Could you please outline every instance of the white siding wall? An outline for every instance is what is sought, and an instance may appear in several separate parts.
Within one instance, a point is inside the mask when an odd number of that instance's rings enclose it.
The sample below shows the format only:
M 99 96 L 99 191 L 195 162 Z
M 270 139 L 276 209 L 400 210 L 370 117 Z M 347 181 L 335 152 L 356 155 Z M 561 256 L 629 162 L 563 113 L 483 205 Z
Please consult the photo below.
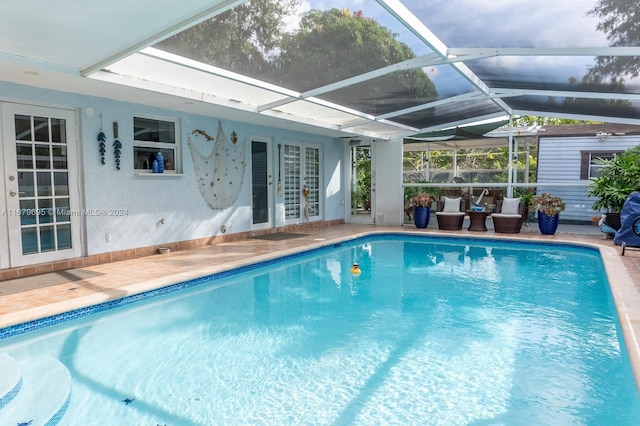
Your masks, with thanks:
M 600 214 L 591 208 L 595 200 L 587 195 L 589 180 L 580 180 L 581 164 L 581 151 L 614 151 L 623 150 L 640 144 L 640 136 L 610 136 L 603 140 L 595 136 L 571 137 L 541 137 L 539 141 L 538 174 L 538 193 L 545 192 L 550 192 L 555 195 L 562 197 L 566 205 L 566 210 L 561 215 L 561 220 L 590 221 L 590 218 Z M 544 182 L 568 182 L 568 187 L 544 186 Z M 576 181 L 586 185 L 581 187 L 575 185 Z

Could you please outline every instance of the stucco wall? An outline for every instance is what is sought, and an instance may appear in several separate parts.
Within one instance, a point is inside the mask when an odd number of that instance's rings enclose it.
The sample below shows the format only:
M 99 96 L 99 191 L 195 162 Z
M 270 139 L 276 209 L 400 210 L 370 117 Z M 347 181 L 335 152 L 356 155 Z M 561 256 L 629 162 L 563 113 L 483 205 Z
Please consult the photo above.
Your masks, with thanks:
M 85 228 L 82 232 L 87 255 L 219 235 L 223 224 L 227 233 L 249 231 L 252 227 L 250 159 L 251 137 L 258 136 L 271 139 L 272 171 L 277 174 L 277 145 L 285 141 L 295 141 L 317 144 L 322 147 L 323 191 L 325 198 L 323 205 L 323 220 L 344 219 L 344 180 L 342 175 L 343 141 L 335 139 L 229 121 L 220 121 L 227 138 L 234 130 L 238 136 L 238 144 L 246 143 L 244 182 L 237 199 L 230 208 L 212 210 L 199 192 L 195 171 L 186 140 L 194 129 L 200 129 L 216 137 L 219 122 L 218 118 L 195 115 L 148 106 L 45 90 L 10 84 L 0 83 L 0 102 L 13 102 L 77 110 L 80 161 L 82 206 L 88 210 L 101 209 L 121 213 L 107 216 L 84 216 Z M 136 113 L 160 118 L 179 119 L 180 131 L 181 176 L 140 176 L 133 172 L 133 117 Z M 123 145 L 120 171 L 116 170 L 112 144 L 114 140 L 112 128 L 113 121 L 119 124 L 119 139 Z M 275 204 L 272 216 L 275 226 L 283 225 L 282 205 L 283 199 L 276 194 L 276 175 L 272 185 Z M 102 128 L 107 136 L 106 165 L 101 165 L 97 136 Z M 212 151 L 213 144 L 191 137 L 198 149 L 205 155 Z M 92 116 L 86 112 L 89 106 L 93 112 Z
M 403 222 L 403 209 L 404 199 L 402 183 L 402 140 L 393 140 L 395 141 L 381 142 L 377 143 L 376 148 L 376 163 L 375 167 L 376 173 L 375 179 L 376 183 L 376 224 L 394 226 L 400 226 Z

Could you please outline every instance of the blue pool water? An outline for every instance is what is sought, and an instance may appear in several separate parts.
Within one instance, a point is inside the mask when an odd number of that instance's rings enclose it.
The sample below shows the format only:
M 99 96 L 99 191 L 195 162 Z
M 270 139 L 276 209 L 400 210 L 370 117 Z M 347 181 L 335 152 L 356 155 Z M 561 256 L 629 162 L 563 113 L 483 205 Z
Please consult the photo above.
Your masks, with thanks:
M 396 424 L 401 425 L 540 424 L 633 425 L 640 417 L 640 404 L 599 252 L 590 248 L 487 240 L 388 235 L 368 237 L 230 273 L 181 285 L 181 291 L 140 297 L 138 302 L 97 308 L 98 314 L 63 322 L 25 334 L 24 329 L 0 330 L 0 354 L 38 378 L 38 361 L 58 374 L 48 394 L 59 394 L 54 422 L 65 425 L 233 425 L 237 424 L 364 425 Z M 33 406 L 20 421 L 43 417 Z M 363 273 L 351 275 L 351 263 L 358 262 Z M 0 409 L 0 421 L 11 406 L 11 401 Z M 26 378 L 18 396 L 28 387 Z

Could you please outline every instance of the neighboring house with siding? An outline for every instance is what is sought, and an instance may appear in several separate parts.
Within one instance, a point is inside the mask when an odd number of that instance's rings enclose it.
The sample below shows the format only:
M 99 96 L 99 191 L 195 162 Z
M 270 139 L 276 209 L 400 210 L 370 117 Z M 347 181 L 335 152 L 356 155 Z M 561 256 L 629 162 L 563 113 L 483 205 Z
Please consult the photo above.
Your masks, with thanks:
M 600 213 L 591 208 L 595 200 L 587 195 L 590 177 L 596 177 L 599 169 L 596 158 L 611 158 L 618 153 L 640 144 L 640 126 L 607 123 L 594 125 L 568 125 L 546 126 L 539 133 L 539 145 L 537 179 L 537 193 L 547 192 L 562 197 L 566 205 L 566 209 L 561 216 L 561 220 L 585 222 L 589 221 Z M 566 182 L 567 186 L 544 186 L 550 182 L 561 183 Z

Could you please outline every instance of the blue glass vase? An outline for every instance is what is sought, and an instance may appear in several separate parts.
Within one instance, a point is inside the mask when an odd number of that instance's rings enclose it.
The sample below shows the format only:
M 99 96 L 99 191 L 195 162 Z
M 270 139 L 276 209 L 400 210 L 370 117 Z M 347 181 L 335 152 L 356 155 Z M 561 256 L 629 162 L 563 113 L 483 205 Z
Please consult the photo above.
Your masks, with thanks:
M 559 213 L 553 216 L 549 216 L 542 211 L 538 210 L 538 221 L 539 229 L 542 234 L 549 235 L 554 235 L 558 227 L 559 219 Z
M 164 173 L 165 164 L 163 156 L 163 154 L 159 151 L 156 156 L 156 160 L 158 161 L 158 173 Z
M 430 207 L 425 207 L 415 206 L 413 213 L 414 219 L 414 223 L 417 228 L 425 228 L 428 226 L 430 215 Z

